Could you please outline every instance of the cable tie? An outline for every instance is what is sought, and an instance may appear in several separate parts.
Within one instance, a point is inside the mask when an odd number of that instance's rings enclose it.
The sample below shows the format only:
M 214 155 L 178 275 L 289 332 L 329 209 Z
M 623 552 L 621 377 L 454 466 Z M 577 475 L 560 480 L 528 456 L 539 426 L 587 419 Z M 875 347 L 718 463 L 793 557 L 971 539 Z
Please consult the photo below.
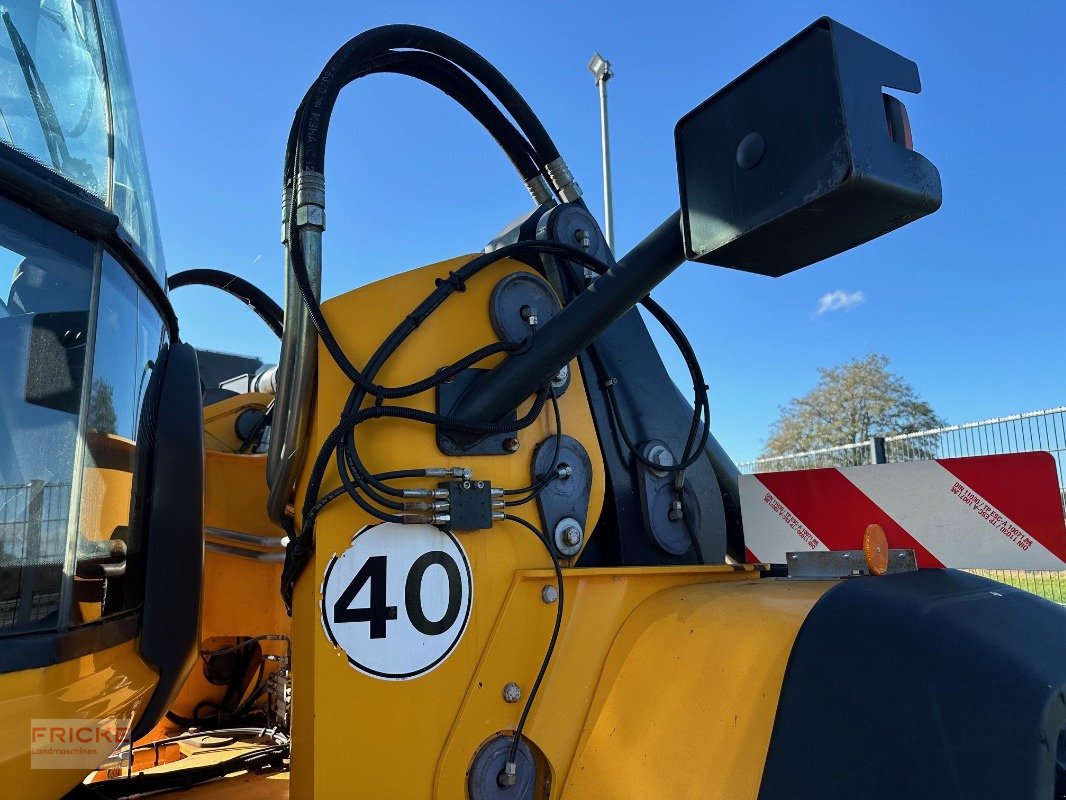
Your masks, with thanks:
M 462 276 L 457 274 L 449 269 L 448 278 L 439 278 L 435 279 L 435 284 L 438 288 L 446 284 L 450 285 L 454 290 L 464 294 L 467 289 L 466 283 Z

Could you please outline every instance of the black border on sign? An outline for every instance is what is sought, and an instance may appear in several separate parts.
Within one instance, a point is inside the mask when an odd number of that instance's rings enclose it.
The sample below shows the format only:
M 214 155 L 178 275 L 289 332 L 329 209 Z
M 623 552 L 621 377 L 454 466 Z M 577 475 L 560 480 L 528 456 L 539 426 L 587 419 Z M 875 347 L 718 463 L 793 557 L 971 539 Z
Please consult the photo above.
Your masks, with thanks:
M 408 673 L 399 674 L 382 672 L 368 667 L 355 660 L 338 642 L 331 628 L 326 608 L 325 590 L 332 570 L 343 554 L 334 553 L 324 573 L 321 589 L 320 612 L 323 625 L 327 636 L 334 647 L 343 650 L 350 666 L 369 676 L 387 680 L 405 680 L 417 677 L 431 671 L 448 657 L 460 641 L 467 627 L 473 603 L 473 579 L 468 557 L 459 541 L 452 532 L 437 528 L 451 539 L 462 557 L 463 565 L 467 577 L 469 599 L 464 617 L 457 634 L 446 650 L 433 662 L 421 669 Z M 381 523 L 365 527 L 352 536 L 352 545 L 359 536 L 380 525 L 398 523 Z

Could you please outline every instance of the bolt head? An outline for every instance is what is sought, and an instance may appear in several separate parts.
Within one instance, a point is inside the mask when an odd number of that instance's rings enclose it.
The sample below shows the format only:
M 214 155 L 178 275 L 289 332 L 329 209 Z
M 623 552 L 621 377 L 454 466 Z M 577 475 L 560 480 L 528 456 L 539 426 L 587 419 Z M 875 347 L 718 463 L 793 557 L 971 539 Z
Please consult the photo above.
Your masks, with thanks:
M 505 451 L 511 453 L 517 452 L 520 447 L 520 441 L 516 438 L 512 437 L 505 440 L 503 444 Z
M 581 533 L 579 529 L 573 526 L 565 528 L 562 534 L 563 541 L 567 546 L 571 547 L 579 545 L 581 541 Z
M 546 604 L 550 604 L 555 603 L 558 599 L 558 590 L 556 586 L 552 585 L 546 585 L 542 588 L 541 595 L 542 601 Z
M 508 682 L 503 689 L 503 697 L 504 701 L 511 704 L 516 703 L 521 699 L 522 694 L 520 686 L 514 682 Z

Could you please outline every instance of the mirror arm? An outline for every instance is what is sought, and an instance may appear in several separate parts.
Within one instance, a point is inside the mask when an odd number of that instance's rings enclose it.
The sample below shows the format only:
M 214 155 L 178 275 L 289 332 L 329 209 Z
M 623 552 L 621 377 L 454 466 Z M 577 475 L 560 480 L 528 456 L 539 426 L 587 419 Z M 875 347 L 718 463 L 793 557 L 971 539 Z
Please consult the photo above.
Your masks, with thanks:
M 531 344 L 522 354 L 509 357 L 474 384 L 451 412 L 451 416 L 478 422 L 498 421 L 538 390 L 551 378 L 624 314 L 630 310 L 685 261 L 680 214 L 679 210 L 672 214 L 613 267 L 598 278 L 538 331 Z M 476 434 L 464 436 L 463 443 L 472 446 L 480 436 Z

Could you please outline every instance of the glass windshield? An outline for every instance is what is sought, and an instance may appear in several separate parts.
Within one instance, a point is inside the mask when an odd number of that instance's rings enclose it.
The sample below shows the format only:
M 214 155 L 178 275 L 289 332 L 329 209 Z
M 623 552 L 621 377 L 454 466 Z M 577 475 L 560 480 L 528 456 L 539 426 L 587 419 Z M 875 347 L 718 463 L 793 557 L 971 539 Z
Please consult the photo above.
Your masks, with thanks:
M 161 282 L 165 285 L 164 263 L 157 219 L 137 106 L 133 90 L 124 42 L 113 0 L 98 0 L 97 6 L 106 50 L 114 135 L 114 186 L 112 207 L 126 230 L 145 253 Z
M 163 256 L 143 140 L 120 26 L 113 0 L 0 0 L 0 142 L 10 145 L 86 189 L 113 211 L 134 243 L 140 247 L 161 283 L 165 283 Z
M 103 62 L 98 28 L 91 0 L 8 0 L 0 6 L 0 94 L 0 138 L 106 201 L 108 197 L 109 165 L 108 125 Z
M 0 523 L 0 635 L 29 631 L 62 630 L 136 608 L 142 601 L 144 568 L 138 487 L 143 483 L 139 454 L 154 438 L 155 372 L 168 338 L 162 317 L 124 269 L 108 252 L 0 198 L 0 376 Z
M 0 331 L 0 459 L 0 633 L 37 627 L 54 628 L 58 620 L 68 548 L 72 482 L 74 478 L 91 299 L 94 249 L 91 244 L 57 228 L 5 201 L 0 210 Z

